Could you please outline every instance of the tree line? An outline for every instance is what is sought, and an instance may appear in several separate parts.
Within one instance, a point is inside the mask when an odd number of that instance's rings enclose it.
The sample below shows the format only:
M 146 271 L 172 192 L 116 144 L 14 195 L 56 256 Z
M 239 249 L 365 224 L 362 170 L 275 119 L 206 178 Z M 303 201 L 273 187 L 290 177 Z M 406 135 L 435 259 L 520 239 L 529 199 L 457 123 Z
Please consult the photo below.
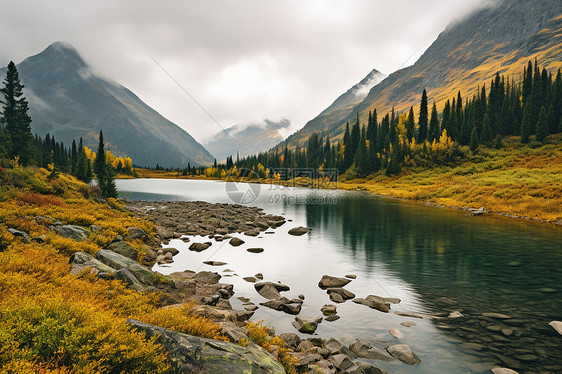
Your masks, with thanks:
M 349 178 L 366 176 L 382 170 L 388 175 L 399 174 L 403 167 L 414 166 L 430 167 L 457 163 L 466 157 L 469 152 L 477 152 L 479 146 L 502 148 L 502 138 L 509 136 L 520 136 L 521 142 L 534 147 L 542 145 L 548 135 L 562 132 L 562 76 L 559 69 L 555 78 L 543 68 L 539 68 L 536 59 L 534 65 L 531 60 L 523 70 L 522 82 L 517 82 L 497 73 L 489 84 L 489 90 L 484 83 L 471 98 L 463 98 L 460 93 L 445 102 L 443 110 L 439 113 L 434 101 L 429 111 L 427 91 L 423 89 L 417 119 L 414 114 L 414 107 L 403 113 L 396 113 L 394 109 L 379 120 L 376 109 L 369 112 L 367 123 L 361 124 L 358 114 L 353 124 L 347 123 L 341 141 L 333 142 L 328 135 L 312 133 L 303 147 L 290 148 L 285 144 L 284 148 L 263 152 L 234 161 L 232 157 L 228 158 L 226 164 L 216 165 L 210 168 L 184 171 L 184 174 L 201 173 L 217 177 L 236 166 L 237 170 L 248 169 L 271 177 L 279 169 L 313 168 L 320 171 L 334 168 Z
M 15 63 L 10 62 L 1 92 L 0 133 L 0 164 L 6 166 L 11 164 L 43 167 L 68 173 L 87 184 L 96 176 L 103 197 L 117 197 L 117 192 L 114 180 L 116 173 L 134 174 L 131 158 L 116 157 L 108 149 L 106 152 L 102 132 L 100 131 L 97 154 L 84 145 L 81 137 L 77 146 L 75 139 L 69 148 L 61 142 L 56 141 L 54 136 L 47 134 L 43 137 L 37 135 L 33 136 L 31 130 L 31 118 L 29 114 L 29 104 L 23 93 L 24 86 L 21 82 Z

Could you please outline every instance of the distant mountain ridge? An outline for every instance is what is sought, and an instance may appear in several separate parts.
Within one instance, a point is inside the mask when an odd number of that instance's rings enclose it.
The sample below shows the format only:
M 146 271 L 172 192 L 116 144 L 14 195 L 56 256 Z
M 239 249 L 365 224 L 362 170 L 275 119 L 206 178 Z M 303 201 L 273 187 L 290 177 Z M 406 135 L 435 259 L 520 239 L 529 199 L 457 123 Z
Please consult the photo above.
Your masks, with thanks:
M 202 144 L 216 157 L 219 162 L 224 160 L 229 156 L 233 156 L 235 160 L 237 154 L 244 157 L 266 151 L 273 147 L 283 140 L 283 136 L 278 131 L 290 127 L 290 122 L 285 119 L 278 121 L 266 120 L 261 123 L 252 123 L 244 125 L 235 125 L 215 134 Z
M 416 115 L 423 89 L 427 90 L 429 100 L 437 103 L 439 111 L 443 109 L 444 102 L 454 96 L 460 90 L 463 98 L 472 96 L 483 82 L 488 83 L 497 71 L 505 75 L 510 75 L 519 83 L 521 71 L 528 61 L 537 58 L 540 65 L 545 67 L 551 72 L 562 67 L 562 2 L 558 0 L 546 0 L 538 2 L 523 0 L 501 0 L 477 11 L 462 20 L 450 24 L 438 37 L 414 65 L 404 68 L 393 73 L 372 88 L 362 101 L 349 110 L 325 118 L 321 115 L 309 122 L 301 129 L 285 140 L 289 146 L 302 145 L 314 131 L 329 136 L 340 141 L 347 121 L 353 122 L 358 115 L 362 124 L 367 122 L 369 111 L 376 109 L 379 117 L 389 112 L 393 107 L 398 113 L 414 106 Z
M 74 139 L 84 138 L 84 144 L 90 147 L 96 147 L 99 131 L 103 130 L 105 140 L 112 152 L 118 155 L 126 155 L 132 158 L 134 163 L 141 166 L 165 166 L 208 165 L 214 160 L 211 154 L 188 133 L 162 116 L 125 87 L 97 76 L 71 45 L 61 42 L 55 42 L 40 53 L 26 59 L 17 66 L 21 81 L 25 85 L 24 92 L 30 103 L 30 114 L 32 118 L 32 131 L 41 135 L 48 133 L 69 146 Z M 5 76 L 5 67 L 0 72 L 0 76 Z

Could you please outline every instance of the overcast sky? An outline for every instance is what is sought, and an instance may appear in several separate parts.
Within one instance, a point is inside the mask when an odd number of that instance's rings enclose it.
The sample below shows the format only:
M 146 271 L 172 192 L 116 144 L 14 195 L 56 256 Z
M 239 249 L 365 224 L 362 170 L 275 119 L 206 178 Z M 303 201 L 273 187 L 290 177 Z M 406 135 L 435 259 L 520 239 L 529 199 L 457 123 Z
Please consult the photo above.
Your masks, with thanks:
M 177 0 L 173 1 L 105 0 L 92 1 L 60 0 L 0 0 L 0 64 L 5 67 L 11 59 L 18 63 L 27 57 L 38 53 L 55 41 L 66 41 L 74 46 L 95 71 L 128 87 L 149 105 L 193 135 L 198 141 L 231 125 L 286 118 L 291 121 L 291 131 L 300 128 L 374 68 L 388 75 L 402 66 L 412 65 L 449 23 L 464 16 L 482 4 L 484 0 L 282 0 Z M 190 93 L 219 124 L 215 123 L 182 89 Z

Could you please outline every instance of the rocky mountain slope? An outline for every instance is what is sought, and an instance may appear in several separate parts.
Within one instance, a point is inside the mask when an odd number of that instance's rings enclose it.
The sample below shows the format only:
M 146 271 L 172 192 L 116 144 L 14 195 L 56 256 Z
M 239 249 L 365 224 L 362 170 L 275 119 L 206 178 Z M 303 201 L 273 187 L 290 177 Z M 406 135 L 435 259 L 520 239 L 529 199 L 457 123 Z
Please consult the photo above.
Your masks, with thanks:
M 302 144 L 313 131 L 322 131 L 339 140 L 344 130 L 346 121 L 354 121 L 358 113 L 362 123 L 367 121 L 369 111 L 376 109 L 380 117 L 394 108 L 398 111 L 408 110 L 410 106 L 418 107 L 422 91 L 426 88 L 430 102 L 435 100 L 440 112 L 446 100 L 453 97 L 460 90 L 463 98 L 473 95 L 482 82 L 489 82 L 496 72 L 511 76 L 516 82 L 520 81 L 523 68 L 529 60 L 535 59 L 550 72 L 562 67 L 562 3 L 558 0 L 548 0 L 537 2 L 531 2 L 524 0 L 501 0 L 477 11 L 462 20 L 451 23 L 438 37 L 414 65 L 397 71 L 372 88 L 366 97 L 344 115 L 331 118 L 319 124 L 318 118 L 311 121 L 302 129 L 288 138 L 289 145 Z
M 44 135 L 48 133 L 69 146 L 73 139 L 84 138 L 84 144 L 90 147 L 96 147 L 99 131 L 103 129 L 105 140 L 114 154 L 130 156 L 137 165 L 153 167 L 157 164 L 167 166 L 205 165 L 213 161 L 211 154 L 188 133 L 161 115 L 145 103 L 132 92 L 118 83 L 108 81 L 94 74 L 91 69 L 72 46 L 56 41 L 39 54 L 26 59 L 17 66 L 22 81 L 25 86 L 24 92 L 30 103 L 30 112 L 32 119 L 32 132 Z M 0 72 L 0 76 L 5 77 L 5 67 Z

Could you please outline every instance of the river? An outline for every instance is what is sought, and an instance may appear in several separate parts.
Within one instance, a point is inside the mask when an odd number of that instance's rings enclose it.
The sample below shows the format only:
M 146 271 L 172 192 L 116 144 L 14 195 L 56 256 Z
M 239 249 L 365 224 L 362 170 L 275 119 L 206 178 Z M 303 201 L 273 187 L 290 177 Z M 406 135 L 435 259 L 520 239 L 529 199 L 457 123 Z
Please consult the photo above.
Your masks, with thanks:
M 182 240 L 172 240 L 169 245 L 181 250 L 169 267 L 155 265 L 155 270 L 165 274 L 188 269 L 217 271 L 225 277 L 220 282 L 234 284 L 235 296 L 230 300 L 235 308 L 243 308 L 237 297 L 248 297 L 256 304 L 265 301 L 243 277 L 261 272 L 267 281 L 281 281 L 292 289 L 282 294 L 290 299 L 302 294 L 306 296 L 301 315 L 321 316 L 320 308 L 325 304 L 333 304 L 317 284 L 323 274 L 338 276 L 353 274 L 358 277 L 345 287 L 360 297 L 371 295 L 401 298 L 401 303 L 392 305 L 391 313 L 385 313 L 348 301 L 337 306 L 338 321 L 320 323 L 316 333 L 323 338 L 336 337 L 350 342 L 355 337 L 367 338 L 382 348 L 390 344 L 407 343 L 422 360 L 420 366 L 410 367 L 397 361 L 373 363 L 391 373 L 486 373 L 496 364 L 525 372 L 562 372 L 562 338 L 547 324 L 553 320 L 562 320 L 562 229 L 545 224 L 490 215 L 473 216 L 459 210 L 426 206 L 357 192 L 283 187 L 271 185 L 225 183 L 217 181 L 146 179 L 117 180 L 120 197 L 136 200 L 203 201 L 222 203 L 245 202 L 249 205 L 263 208 L 266 213 L 280 214 L 293 221 L 258 237 L 241 236 L 247 244 L 235 248 L 225 243 L 192 236 L 191 241 L 213 241 L 213 246 L 200 253 L 190 251 Z M 294 316 L 260 306 L 251 320 L 263 320 L 279 332 L 297 332 L 291 324 Z M 395 315 L 395 311 L 424 313 L 444 317 L 454 310 L 462 313 L 462 318 L 420 319 Z M 308 234 L 298 237 L 287 235 L 288 229 L 300 225 L 312 228 Z M 405 336 L 397 340 L 387 332 L 391 328 L 398 328 Z M 214 267 L 201 263 L 207 260 L 224 261 L 226 266 Z M 507 319 L 485 316 L 481 313 L 499 313 L 512 317 Z M 250 247 L 262 247 L 265 251 L 256 255 L 245 250 Z M 405 321 L 414 321 L 416 326 L 404 327 L 399 324 Z

